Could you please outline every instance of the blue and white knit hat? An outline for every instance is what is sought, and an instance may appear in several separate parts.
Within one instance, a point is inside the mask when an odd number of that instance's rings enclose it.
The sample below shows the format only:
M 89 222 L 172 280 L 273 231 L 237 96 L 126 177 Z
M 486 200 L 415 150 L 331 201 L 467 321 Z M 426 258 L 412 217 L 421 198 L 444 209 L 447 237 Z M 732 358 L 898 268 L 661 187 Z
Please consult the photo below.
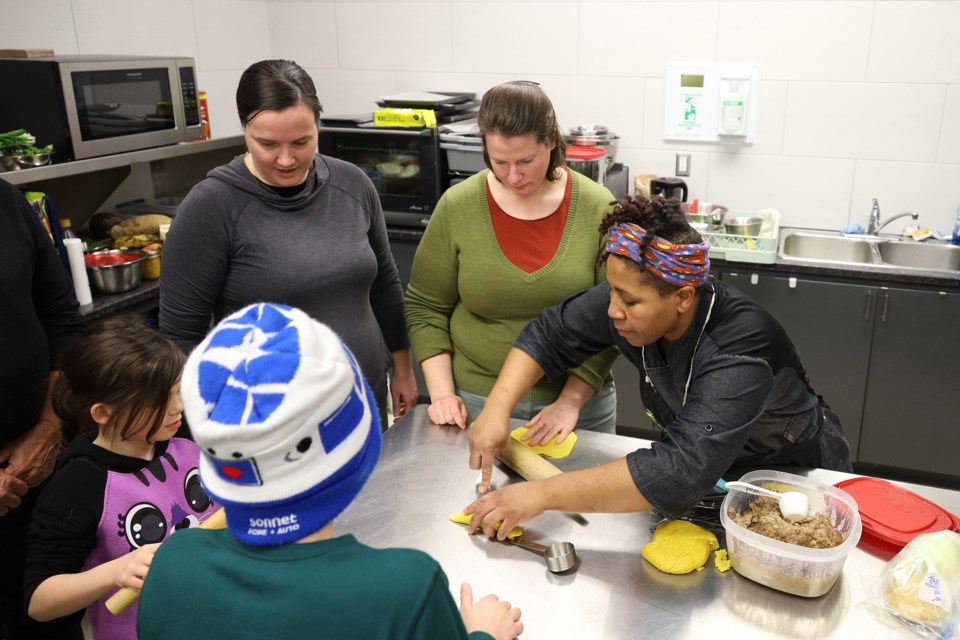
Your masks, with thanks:
M 381 450 L 381 433 L 375 399 L 352 354 L 332 330 L 293 307 L 263 303 L 246 307 L 221 321 L 187 358 L 180 391 L 193 436 L 203 452 L 200 463 L 201 480 L 208 493 L 225 507 L 229 529 L 238 540 L 257 546 L 286 544 L 316 532 L 340 514 L 360 491 L 373 470 Z

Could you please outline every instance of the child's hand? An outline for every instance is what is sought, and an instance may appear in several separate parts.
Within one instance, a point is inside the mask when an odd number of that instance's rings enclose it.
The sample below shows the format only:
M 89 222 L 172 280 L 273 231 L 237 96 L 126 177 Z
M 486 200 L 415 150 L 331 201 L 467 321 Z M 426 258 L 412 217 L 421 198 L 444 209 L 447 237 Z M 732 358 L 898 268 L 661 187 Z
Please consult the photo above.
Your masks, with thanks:
M 140 590 L 143 586 L 144 581 L 150 565 L 160 543 L 146 544 L 137 550 L 132 551 L 118 559 L 114 573 L 114 581 L 118 587 L 128 587 Z
M 510 640 L 523 633 L 524 625 L 520 622 L 521 612 L 519 608 L 511 607 L 509 602 L 499 600 L 497 596 L 492 594 L 486 596 L 474 604 L 472 590 L 469 584 L 465 582 L 461 584 L 460 613 L 469 634 L 475 631 L 482 631 L 491 635 L 497 640 Z

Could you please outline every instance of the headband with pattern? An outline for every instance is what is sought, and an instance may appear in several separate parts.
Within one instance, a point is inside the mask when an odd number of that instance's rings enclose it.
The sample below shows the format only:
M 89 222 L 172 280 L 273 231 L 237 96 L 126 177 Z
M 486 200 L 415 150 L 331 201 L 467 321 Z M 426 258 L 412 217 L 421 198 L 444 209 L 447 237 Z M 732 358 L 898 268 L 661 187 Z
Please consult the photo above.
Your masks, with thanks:
M 652 236 L 649 244 L 641 255 L 640 248 L 641 241 L 647 236 L 646 230 L 634 223 L 619 223 L 610 229 L 605 249 L 607 253 L 619 255 L 628 258 L 641 265 L 649 272 L 664 281 L 679 287 L 684 286 L 700 287 L 704 285 L 709 271 L 708 243 L 690 244 L 675 244 L 657 236 Z

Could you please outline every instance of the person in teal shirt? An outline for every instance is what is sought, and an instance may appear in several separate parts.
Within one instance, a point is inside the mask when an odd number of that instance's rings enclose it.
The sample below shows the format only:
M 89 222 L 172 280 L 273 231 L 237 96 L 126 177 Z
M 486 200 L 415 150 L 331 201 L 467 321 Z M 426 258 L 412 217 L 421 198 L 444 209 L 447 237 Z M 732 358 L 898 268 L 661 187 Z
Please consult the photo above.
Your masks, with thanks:
M 207 491 L 224 507 L 228 529 L 177 531 L 158 548 L 145 581 L 138 612 L 137 633 L 140 640 L 212 636 L 228 638 L 355 638 L 364 640 L 458 638 L 507 640 L 523 632 L 520 610 L 490 594 L 475 603 L 470 586 L 462 584 L 459 612 L 442 569 L 432 557 L 415 549 L 375 549 L 359 542 L 353 535 L 335 535 L 334 519 L 355 499 L 375 467 L 381 451 L 381 433 L 374 395 L 352 353 L 332 330 L 293 307 L 258 302 L 224 318 L 188 357 L 181 384 L 184 410 L 201 451 L 200 478 Z

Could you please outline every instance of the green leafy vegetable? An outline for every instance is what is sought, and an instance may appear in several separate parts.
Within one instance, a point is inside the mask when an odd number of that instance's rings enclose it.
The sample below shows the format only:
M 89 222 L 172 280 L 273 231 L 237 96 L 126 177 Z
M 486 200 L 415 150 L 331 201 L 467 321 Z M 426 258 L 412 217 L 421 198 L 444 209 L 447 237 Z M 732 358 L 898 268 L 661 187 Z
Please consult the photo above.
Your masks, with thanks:
M 36 147 L 36 138 L 24 129 L 18 129 L 0 134 L 0 154 L 7 156 L 22 156 L 49 153 L 53 152 L 53 145 L 49 144 L 41 148 Z

